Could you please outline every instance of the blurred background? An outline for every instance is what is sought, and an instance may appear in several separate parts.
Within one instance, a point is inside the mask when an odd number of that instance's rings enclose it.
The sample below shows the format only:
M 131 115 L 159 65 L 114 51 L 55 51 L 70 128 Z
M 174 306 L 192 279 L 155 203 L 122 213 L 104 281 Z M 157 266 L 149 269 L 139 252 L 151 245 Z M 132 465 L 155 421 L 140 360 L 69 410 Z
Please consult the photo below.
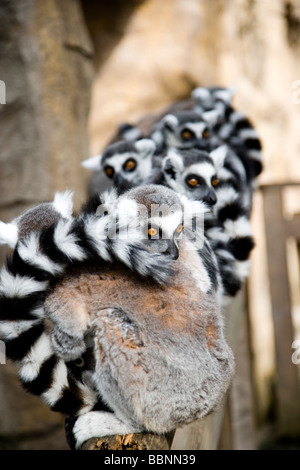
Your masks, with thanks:
M 121 122 L 134 123 L 146 114 L 159 112 L 174 101 L 187 98 L 194 87 L 215 85 L 235 87 L 234 105 L 251 119 L 260 135 L 264 150 L 264 167 L 254 199 L 252 221 L 256 244 L 252 257 L 251 276 L 243 294 L 244 332 L 239 340 L 244 351 L 243 360 L 238 364 L 240 380 L 230 397 L 231 410 L 230 429 L 224 425 L 222 434 L 231 433 L 230 445 L 224 437 L 216 448 L 300 448 L 300 396 L 299 389 L 300 337 L 300 273 L 299 269 L 300 207 L 300 0 L 123 0 L 0 0 L 0 79 L 6 86 L 0 90 L 0 220 L 8 221 L 33 204 L 52 199 L 55 190 L 74 190 L 76 210 L 85 201 L 90 174 L 80 166 L 81 161 L 103 150 Z M 21 390 L 12 364 L 0 364 L 0 449 L 66 449 L 61 417 L 51 412 L 36 399 Z M 6 251 L 2 249 L 0 254 L 3 261 Z

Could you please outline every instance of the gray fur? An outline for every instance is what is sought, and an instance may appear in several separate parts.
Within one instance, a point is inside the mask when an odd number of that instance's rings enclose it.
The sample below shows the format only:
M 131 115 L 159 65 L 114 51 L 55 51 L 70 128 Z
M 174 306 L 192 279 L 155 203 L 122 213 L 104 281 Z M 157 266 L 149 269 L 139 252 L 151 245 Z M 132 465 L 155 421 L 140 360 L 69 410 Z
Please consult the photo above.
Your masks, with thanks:
M 197 266 L 185 263 L 189 256 L 189 242 L 183 239 L 180 243 L 180 255 L 176 263 L 176 272 L 170 286 L 162 288 L 144 281 L 118 264 L 98 271 L 97 267 L 74 271 L 61 282 L 47 299 L 45 305 L 46 311 L 60 337 L 66 334 L 68 341 L 60 343 L 66 348 L 58 353 L 69 360 L 75 352 L 69 342 L 70 334 L 83 339 L 87 331 L 91 331 L 94 337 L 96 364 L 93 379 L 99 394 L 114 412 L 116 417 L 131 430 L 135 429 L 163 433 L 208 414 L 219 404 L 231 381 L 234 363 L 232 353 L 225 340 L 223 320 L 216 295 L 201 291 L 197 282 Z M 99 413 L 99 435 L 103 435 L 101 428 L 101 413 Z

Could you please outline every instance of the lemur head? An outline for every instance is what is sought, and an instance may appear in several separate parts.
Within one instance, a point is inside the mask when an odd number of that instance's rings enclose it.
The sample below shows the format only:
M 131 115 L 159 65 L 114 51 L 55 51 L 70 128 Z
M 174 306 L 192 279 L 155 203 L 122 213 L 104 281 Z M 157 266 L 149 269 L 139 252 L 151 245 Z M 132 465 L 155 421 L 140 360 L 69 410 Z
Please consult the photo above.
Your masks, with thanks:
M 164 116 L 156 126 L 152 135 L 153 139 L 158 146 L 173 147 L 185 149 L 191 148 L 203 142 L 204 150 L 211 136 L 211 128 L 217 117 L 217 112 L 213 111 L 210 111 L 201 115 L 193 111 L 178 111 L 178 112 Z
M 117 230 L 120 241 L 120 249 L 126 249 L 126 239 L 137 246 L 152 253 L 159 253 L 174 260 L 178 258 L 180 241 L 183 236 L 184 224 L 187 226 L 186 234 L 192 226 L 192 218 L 202 217 L 207 210 L 204 204 L 199 203 L 197 207 L 193 206 L 192 201 L 187 200 L 185 197 L 177 194 L 171 189 L 166 186 L 151 184 L 136 187 L 124 193 L 120 197 L 115 197 L 113 193 L 107 193 L 103 200 L 102 213 L 109 216 L 112 221 L 112 225 L 117 220 Z M 130 252 L 127 256 L 131 256 Z
M 222 166 L 227 153 L 227 146 L 222 146 L 209 153 L 196 149 L 182 150 L 174 149 L 170 149 L 163 161 L 162 168 L 167 186 L 171 188 L 179 194 L 183 194 L 191 200 L 195 200 L 202 201 L 209 206 L 213 206 L 217 202 L 216 189 L 218 182 L 217 173 Z
M 208 88 L 200 87 L 196 88 L 192 91 L 191 96 L 195 103 L 194 111 L 202 116 L 203 114 L 207 114 L 213 110 L 218 113 L 218 123 L 226 120 L 227 109 L 231 107 L 232 98 L 235 92 L 234 88 L 230 87 L 229 88 L 213 86 L 214 87 L 206 87 Z
M 7 245 L 14 249 L 18 241 L 28 236 L 31 232 L 41 231 L 62 219 L 68 220 L 72 218 L 73 210 L 73 203 L 72 199 L 73 195 L 71 192 L 67 191 L 63 193 L 57 192 L 52 202 L 42 203 L 27 210 L 9 223 L 4 223 L 0 221 L 0 245 Z
M 223 108 L 219 107 L 219 104 L 227 105 L 228 106 L 231 104 L 232 98 L 235 92 L 234 88 L 230 87 L 227 88 L 223 87 L 212 86 L 214 87 L 198 87 L 193 90 L 191 94 L 192 99 L 194 99 L 196 104 L 195 107 L 195 111 L 202 113 L 212 109 L 216 109 L 223 110 Z
M 124 184 L 129 183 L 137 185 L 144 181 L 150 175 L 152 167 L 152 157 L 155 151 L 155 143 L 150 139 L 141 139 L 134 142 L 122 141 L 114 143 L 108 146 L 101 155 L 98 155 L 90 158 L 81 163 L 86 168 L 94 170 L 103 170 L 107 177 L 111 179 L 116 187 L 120 187 Z

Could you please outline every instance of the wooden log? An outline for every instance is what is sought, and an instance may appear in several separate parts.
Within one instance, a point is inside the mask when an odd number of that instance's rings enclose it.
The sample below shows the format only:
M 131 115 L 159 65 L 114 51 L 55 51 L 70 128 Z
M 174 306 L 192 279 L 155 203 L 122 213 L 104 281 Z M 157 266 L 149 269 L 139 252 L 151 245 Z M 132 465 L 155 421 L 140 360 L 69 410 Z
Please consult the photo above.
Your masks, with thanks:
M 149 433 L 135 433 L 137 434 L 120 435 L 116 435 L 97 438 L 91 438 L 82 445 L 81 450 L 169 450 L 172 443 L 174 433 L 170 433 L 165 435 L 160 435 Z

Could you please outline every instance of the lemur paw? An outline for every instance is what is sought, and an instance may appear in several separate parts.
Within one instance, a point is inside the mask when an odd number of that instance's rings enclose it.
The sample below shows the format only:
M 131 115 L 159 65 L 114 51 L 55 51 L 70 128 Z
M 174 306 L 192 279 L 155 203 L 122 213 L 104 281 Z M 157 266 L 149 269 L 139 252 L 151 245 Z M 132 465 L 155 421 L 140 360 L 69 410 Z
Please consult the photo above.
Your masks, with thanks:
M 93 437 L 102 437 L 112 435 L 122 435 L 142 432 L 142 429 L 139 428 L 128 423 L 124 423 L 116 417 L 114 413 L 99 411 L 92 411 L 78 417 L 72 430 L 73 437 L 75 441 L 75 446 L 78 450 L 84 442 Z

